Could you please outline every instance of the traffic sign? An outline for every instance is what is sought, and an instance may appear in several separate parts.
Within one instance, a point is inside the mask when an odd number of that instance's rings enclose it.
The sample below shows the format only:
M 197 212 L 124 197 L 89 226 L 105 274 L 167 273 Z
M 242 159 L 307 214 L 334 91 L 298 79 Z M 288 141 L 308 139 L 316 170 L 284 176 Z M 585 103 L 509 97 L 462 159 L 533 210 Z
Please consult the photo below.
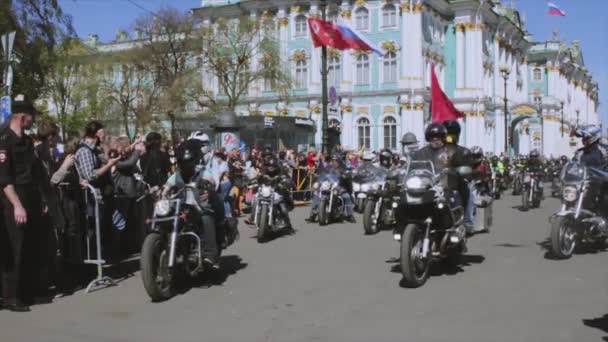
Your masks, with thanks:
M 7 121 L 9 116 L 11 113 L 11 100 L 9 96 L 2 96 L 0 100 L 0 104 L 1 120 L 3 122 Z
M 332 106 L 335 105 L 338 99 L 337 96 L 337 92 L 335 87 L 333 86 L 332 85 L 329 89 L 329 99 L 330 103 Z

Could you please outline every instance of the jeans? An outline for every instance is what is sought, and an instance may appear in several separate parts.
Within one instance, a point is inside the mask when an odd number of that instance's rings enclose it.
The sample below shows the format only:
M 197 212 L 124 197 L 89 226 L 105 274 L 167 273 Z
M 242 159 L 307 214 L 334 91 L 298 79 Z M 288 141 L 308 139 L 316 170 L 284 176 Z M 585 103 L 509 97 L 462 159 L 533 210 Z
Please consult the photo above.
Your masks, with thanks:
M 348 192 L 343 192 L 345 193 L 340 194 L 344 204 L 344 214 L 347 218 L 348 217 L 354 216 L 354 203 L 351 196 Z
M 474 182 L 469 182 L 467 187 L 469 194 L 467 203 L 464 203 L 465 208 L 464 209 L 464 215 L 463 224 L 467 227 L 474 227 L 474 220 L 476 208 L 475 200 L 477 195 Z
M 225 217 L 232 217 L 232 210 L 229 196 L 232 185 L 230 181 L 222 181 L 219 186 L 218 193 L 219 197 L 221 198 L 223 202 L 224 210 Z

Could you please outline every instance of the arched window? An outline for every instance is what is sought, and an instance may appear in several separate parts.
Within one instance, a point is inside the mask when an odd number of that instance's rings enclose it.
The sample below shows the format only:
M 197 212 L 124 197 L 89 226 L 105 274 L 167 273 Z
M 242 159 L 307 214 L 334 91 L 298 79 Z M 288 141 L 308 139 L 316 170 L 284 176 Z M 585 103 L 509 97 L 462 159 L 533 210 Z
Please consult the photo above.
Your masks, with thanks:
M 383 74 L 383 81 L 386 83 L 393 83 L 397 81 L 397 57 L 395 52 L 390 52 L 384 57 Z
M 295 88 L 298 89 L 303 89 L 307 88 L 307 65 L 306 60 L 299 60 L 296 62 L 295 77 Z
M 335 56 L 336 57 L 332 57 L 329 59 L 328 68 L 328 85 L 331 86 L 338 87 L 341 81 L 341 72 L 340 68 L 341 66 L 339 57 Z
M 384 140 L 384 148 L 395 150 L 397 149 L 397 123 L 395 118 L 389 116 L 389 117 L 384 118 L 383 122 Z
M 307 32 L 307 20 L 305 16 L 303 15 L 298 15 L 295 19 L 295 36 L 298 37 L 306 36 Z
M 357 30 L 367 30 L 369 26 L 369 13 L 367 9 L 362 7 L 362 8 L 357 9 L 355 13 L 355 22 L 356 26 L 355 26 Z
M 395 5 L 391 4 L 386 4 L 382 9 L 382 26 L 385 27 L 393 27 L 397 26 L 397 20 L 396 9 Z
M 538 82 L 542 80 L 542 73 L 540 68 L 536 68 L 534 69 L 533 70 L 533 80 Z
M 370 138 L 371 134 L 370 123 L 368 119 L 366 118 L 360 118 L 357 122 L 358 138 L 358 142 L 359 148 L 371 149 L 371 142 Z
M 366 54 L 362 54 L 357 57 L 356 70 L 356 78 L 357 84 L 363 85 L 368 84 L 369 84 L 369 58 Z

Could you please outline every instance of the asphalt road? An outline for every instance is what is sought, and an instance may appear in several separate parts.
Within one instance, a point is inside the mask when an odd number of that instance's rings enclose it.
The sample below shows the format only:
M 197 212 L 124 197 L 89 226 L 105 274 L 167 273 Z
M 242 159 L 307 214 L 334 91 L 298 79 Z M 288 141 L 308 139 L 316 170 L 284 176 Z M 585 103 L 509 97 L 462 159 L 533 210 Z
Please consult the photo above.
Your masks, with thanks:
M 470 342 L 507 341 L 608 341 L 607 253 L 576 255 L 572 260 L 560 261 L 548 259 L 542 246 L 548 235 L 548 215 L 560 205 L 555 199 L 547 199 L 540 208 L 523 213 L 516 209 L 518 198 L 508 197 L 495 203 L 494 226 L 490 234 L 477 236 L 470 240 L 467 261 L 460 269 L 448 272 L 439 269 L 423 288 L 409 289 L 400 287 L 401 274 L 395 269 L 398 246 L 388 231 L 374 236 L 364 236 L 361 221 L 356 224 L 337 224 L 322 228 L 304 223 L 307 208 L 296 209 L 292 219 L 297 229 L 297 235 L 282 237 L 260 246 L 253 237 L 255 232 L 241 224 L 241 240 L 227 251 L 222 261 L 222 272 L 211 280 L 200 283 L 165 303 L 151 303 L 144 290 L 138 273 L 113 287 L 88 294 L 81 292 L 46 305 L 34 306 L 32 313 L 20 314 L 0 311 L 0 341 L 117 341 L 173 342 L 184 341 L 430 341 Z

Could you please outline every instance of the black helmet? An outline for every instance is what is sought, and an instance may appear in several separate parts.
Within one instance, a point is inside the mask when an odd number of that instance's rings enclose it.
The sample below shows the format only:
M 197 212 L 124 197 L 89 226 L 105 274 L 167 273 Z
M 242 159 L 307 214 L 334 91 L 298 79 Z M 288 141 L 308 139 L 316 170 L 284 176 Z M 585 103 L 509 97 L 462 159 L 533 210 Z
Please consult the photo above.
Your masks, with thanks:
M 458 142 L 461 131 L 461 127 L 457 120 L 452 120 L 444 122 L 444 126 L 446 127 L 447 133 L 450 136 L 454 139 L 453 143 Z
M 532 159 L 538 159 L 540 156 L 540 154 L 538 150 L 535 149 L 533 150 L 529 153 L 529 158 Z
M 273 156 L 268 156 L 270 157 L 266 158 L 264 165 L 268 173 L 273 174 L 277 172 L 279 168 L 279 162 L 277 158 Z
M 564 155 L 563 154 L 560 158 L 560 161 L 564 162 L 564 163 L 568 161 L 568 157 Z
M 182 174 L 185 178 L 189 178 L 193 176 L 196 168 L 202 157 L 200 149 L 196 144 L 190 141 L 186 141 L 177 147 L 175 154 L 177 161 L 178 166 Z
M 483 150 L 482 148 L 478 146 L 475 146 L 470 149 L 471 157 L 472 160 L 475 164 L 480 163 L 483 158 Z
M 427 127 L 425 133 L 425 141 L 430 142 L 433 138 L 438 137 L 442 139 L 443 140 L 445 140 L 447 133 L 446 127 L 443 124 L 439 123 L 433 123 L 428 126 Z
M 405 145 L 418 144 L 417 138 L 415 134 L 411 132 L 408 132 L 403 135 L 401 140 L 401 144 Z
M 393 153 L 388 149 L 384 149 L 380 152 L 380 156 L 379 159 L 380 163 L 383 167 L 390 168 L 392 163 L 393 155 Z
M 491 157 L 491 162 L 493 163 L 497 163 L 499 161 L 499 157 L 494 155 L 494 156 Z

